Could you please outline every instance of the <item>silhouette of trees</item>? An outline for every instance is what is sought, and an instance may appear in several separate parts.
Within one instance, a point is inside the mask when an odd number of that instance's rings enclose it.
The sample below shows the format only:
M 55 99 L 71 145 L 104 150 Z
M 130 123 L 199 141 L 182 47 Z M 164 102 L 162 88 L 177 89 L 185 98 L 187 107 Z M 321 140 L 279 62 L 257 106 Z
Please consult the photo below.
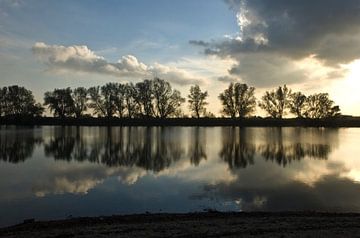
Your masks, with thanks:
M 250 87 L 246 84 L 235 83 L 231 83 L 228 88 L 224 90 L 225 91 L 218 96 L 221 101 L 223 106 L 223 114 L 232 117 L 230 118 L 234 118 L 237 116 L 241 118 L 251 115 L 255 111 L 256 103 L 256 99 L 254 95 L 255 87 Z
M 181 97 L 180 92 L 172 89 L 170 83 L 157 78 L 153 80 L 145 80 L 136 84 L 127 84 L 109 83 L 101 87 L 93 87 L 89 88 L 88 92 L 90 100 L 89 105 L 89 109 L 90 107 L 97 116 L 113 117 L 117 113 L 120 118 L 124 117 L 125 115 L 129 118 L 142 117 L 153 117 L 155 116 L 165 118 L 178 114 L 180 109 L 181 104 L 186 100 Z
M 114 100 L 115 110 L 119 117 L 122 118 L 124 117 L 124 113 L 126 106 L 125 102 L 126 94 L 126 86 L 122 84 L 116 83 L 112 85 L 113 89 L 113 94 Z
M 153 92 L 155 101 L 156 115 L 156 116 L 161 118 L 165 118 L 179 114 L 179 112 L 181 104 L 185 102 L 185 99 L 181 97 L 181 93 L 177 90 L 173 90 L 169 82 L 167 82 L 158 78 L 153 79 Z
M 125 114 L 126 105 L 127 89 L 127 85 L 116 83 L 108 83 L 100 87 L 98 86 L 89 88 L 89 93 L 90 99 L 89 108 L 92 108 L 94 113 L 99 116 L 104 116 L 109 118 L 114 116 L 116 113 L 121 119 Z
M 309 118 L 325 118 L 334 117 L 340 115 L 340 110 L 339 106 L 335 105 L 334 107 L 334 101 L 333 101 L 329 99 L 329 95 L 326 93 L 320 93 L 308 96 L 306 100 L 306 104 L 307 108 L 306 109 L 305 116 Z
M 287 88 L 286 84 L 282 87 L 280 86 L 275 90 L 270 91 L 266 91 L 264 95 L 263 94 L 260 104 L 259 102 L 259 107 L 264 110 L 272 117 L 281 119 L 286 112 L 285 111 L 289 106 L 290 100 L 291 90 Z
M 86 88 L 82 87 L 77 87 L 79 88 L 75 88 L 72 93 L 72 97 L 74 106 L 73 110 L 76 117 L 79 118 L 84 115 L 83 114 L 87 109 L 87 102 L 88 98 L 87 97 L 88 93 Z
M 303 94 L 300 92 L 297 92 L 290 94 L 290 100 L 289 104 L 290 112 L 294 114 L 299 118 L 303 118 L 305 116 L 306 112 L 306 103 L 307 97 Z
M 194 113 L 197 118 L 200 118 L 200 115 L 203 114 L 205 115 L 206 113 L 206 109 L 205 107 L 208 103 L 205 101 L 208 96 L 208 91 L 202 92 L 198 84 L 194 86 L 191 86 L 190 90 L 190 94 L 188 96 L 188 101 L 190 110 Z
M 138 109 L 139 109 L 138 105 L 136 101 L 137 95 L 137 91 L 134 85 L 132 83 L 130 84 L 126 84 L 125 87 L 125 99 L 127 112 L 127 116 L 130 118 L 132 118 L 136 117 L 139 113 Z
M 53 89 L 55 90 L 50 92 L 50 91 L 45 93 L 44 98 L 44 105 L 49 107 L 50 111 L 54 113 L 54 116 L 57 116 L 61 118 L 64 118 L 68 116 L 72 116 L 74 112 L 74 101 L 72 97 L 72 90 L 68 87 L 69 88 L 61 89 Z
M 90 87 L 88 90 L 89 98 L 89 102 L 88 107 L 92 109 L 94 115 L 99 115 L 101 116 L 106 115 L 106 111 L 104 105 L 104 100 L 100 94 L 100 87 L 98 86 L 94 86 L 96 87 Z
M 145 80 L 142 82 L 138 82 L 135 86 L 137 93 L 136 101 L 137 101 L 139 109 L 139 111 L 141 115 L 149 118 L 154 116 L 155 115 L 153 103 L 154 98 L 153 91 L 153 81 L 151 80 Z
M 7 101 L 6 99 L 7 87 L 2 87 L 4 88 L 0 88 L 0 117 L 4 115 L 7 109 Z
M 73 117 L 80 118 L 91 113 L 94 116 L 111 118 L 115 117 L 124 118 L 155 118 L 186 117 L 180 106 L 186 101 L 178 90 L 173 89 L 170 82 L 157 78 L 132 84 L 108 83 L 102 86 L 95 86 L 87 89 L 83 87 L 55 89 L 44 93 L 44 104 L 55 117 Z M 340 108 L 330 99 L 328 93 L 319 93 L 307 96 L 300 92 L 293 92 L 285 85 L 264 93 L 258 106 L 267 112 L 273 118 L 282 119 L 287 110 L 298 118 L 309 118 L 314 119 L 334 117 L 340 115 Z M 0 87 L 0 116 L 26 116 L 41 116 L 45 109 L 41 104 L 36 102 L 31 91 L 19 86 Z M 231 83 L 218 97 L 223 105 L 222 111 L 223 115 L 233 118 L 243 118 L 252 115 L 256 108 L 255 88 L 242 83 Z M 206 117 L 215 117 L 215 115 L 206 111 L 208 92 L 200 89 L 199 85 L 192 85 L 187 97 L 190 110 L 195 118 Z
M 0 88 L 0 116 L 41 116 L 44 110 L 40 103 L 37 104 L 31 91 L 26 89 L 27 88 L 17 86 L 16 84 L 12 86 Z

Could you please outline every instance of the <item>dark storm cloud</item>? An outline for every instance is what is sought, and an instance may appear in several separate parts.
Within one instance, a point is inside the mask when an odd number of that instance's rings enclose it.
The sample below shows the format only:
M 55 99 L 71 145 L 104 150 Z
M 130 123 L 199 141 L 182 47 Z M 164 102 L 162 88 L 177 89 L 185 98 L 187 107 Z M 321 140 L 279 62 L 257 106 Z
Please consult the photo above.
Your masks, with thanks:
M 360 57 L 360 0 L 341 1 L 337 0 L 318 0 L 310 1 L 288 0 L 224 0 L 236 14 L 239 27 L 238 35 L 221 40 L 201 41 L 191 41 L 192 44 L 204 47 L 204 53 L 208 55 L 215 55 L 222 58 L 231 58 L 239 62 L 228 70 L 230 75 L 242 78 L 246 82 L 259 86 L 268 86 L 286 83 L 299 82 L 309 79 L 305 70 L 297 68 L 294 62 L 312 56 L 328 67 L 339 70 L 339 64 L 346 64 Z
M 291 57 L 303 57 L 313 54 L 317 54 L 319 58 L 332 63 L 342 62 L 348 62 L 360 56 L 360 40 L 358 36 L 360 35 L 360 0 L 349 0 L 345 1 L 333 0 L 300 1 L 296 0 L 277 0 L 269 1 L 265 0 L 237 1 L 227 1 L 232 9 L 238 9 L 239 13 L 243 12 L 243 16 L 251 21 L 243 30 L 243 41 L 231 40 L 217 43 L 213 46 L 221 53 L 234 54 L 250 50 L 259 51 L 280 52 L 285 55 Z M 256 36 L 262 34 L 267 40 L 269 44 L 256 43 Z

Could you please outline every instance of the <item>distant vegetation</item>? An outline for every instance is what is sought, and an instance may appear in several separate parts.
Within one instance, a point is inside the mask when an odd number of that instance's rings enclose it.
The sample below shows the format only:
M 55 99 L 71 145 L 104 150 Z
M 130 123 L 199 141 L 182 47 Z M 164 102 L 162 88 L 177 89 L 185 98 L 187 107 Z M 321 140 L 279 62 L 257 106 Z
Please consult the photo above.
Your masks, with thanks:
M 41 117 L 46 106 L 55 117 L 62 118 L 85 118 L 93 116 L 107 118 L 179 118 L 188 117 L 181 111 L 181 105 L 186 101 L 178 90 L 172 88 L 170 82 L 157 78 L 151 80 L 146 80 L 133 84 L 108 83 L 102 86 L 96 86 L 88 88 L 80 87 L 72 89 L 71 88 L 55 89 L 44 94 L 44 104 L 36 103 L 32 92 L 23 87 L 15 86 L 4 87 L 0 89 L 0 116 L 7 117 Z M 255 96 L 255 88 L 242 83 L 231 83 L 218 97 L 222 104 L 221 112 L 224 117 L 237 118 L 244 118 L 253 116 L 257 106 L 265 111 L 271 118 L 282 119 L 288 112 L 299 118 L 330 118 L 340 115 L 340 109 L 329 97 L 328 93 L 322 93 L 306 96 L 300 92 L 294 92 L 285 85 L 270 91 L 266 91 L 259 101 Z M 215 117 L 213 113 L 206 111 L 208 92 L 201 89 L 198 84 L 190 87 L 187 103 L 193 117 Z

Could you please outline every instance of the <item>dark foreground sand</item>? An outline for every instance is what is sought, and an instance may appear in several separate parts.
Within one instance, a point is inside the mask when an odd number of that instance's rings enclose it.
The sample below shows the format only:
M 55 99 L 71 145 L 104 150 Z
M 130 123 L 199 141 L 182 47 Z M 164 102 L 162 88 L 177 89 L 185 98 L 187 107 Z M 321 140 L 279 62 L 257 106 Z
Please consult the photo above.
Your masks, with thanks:
M 309 213 L 305 212 L 289 213 L 226 213 L 210 212 L 208 213 L 174 214 L 151 214 L 86 218 L 76 218 L 65 220 L 53 221 L 33 222 L 0 229 L 0 237 L 117 237 L 360 237 L 360 214 Z

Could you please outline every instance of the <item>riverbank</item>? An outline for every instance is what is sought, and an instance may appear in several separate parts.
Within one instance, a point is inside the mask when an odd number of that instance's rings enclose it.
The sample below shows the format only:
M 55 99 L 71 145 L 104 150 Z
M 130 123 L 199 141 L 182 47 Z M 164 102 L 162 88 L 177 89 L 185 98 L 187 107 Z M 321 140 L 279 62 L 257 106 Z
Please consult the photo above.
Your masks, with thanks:
M 347 237 L 353 237 L 360 233 L 360 214 L 344 213 L 287 212 L 283 213 L 231 213 L 207 212 L 205 213 L 173 214 L 147 214 L 85 218 L 74 218 L 65 220 L 51 221 L 27 221 L 27 223 L 0 229 L 0 237 L 115 237 L 241 237 Z
M 285 119 L 263 118 L 258 117 L 241 119 L 219 118 L 170 118 L 166 119 L 154 118 L 143 119 L 137 118 L 94 118 L 90 117 L 86 118 L 63 118 L 65 119 L 51 117 L 23 118 L 24 117 L 18 118 L 0 118 L 0 125 L 28 125 L 32 126 L 51 125 L 87 126 L 230 126 L 253 127 L 360 127 L 360 117 L 355 117 L 347 116 L 345 117 L 341 117 L 325 119 L 299 119 L 295 118 Z

